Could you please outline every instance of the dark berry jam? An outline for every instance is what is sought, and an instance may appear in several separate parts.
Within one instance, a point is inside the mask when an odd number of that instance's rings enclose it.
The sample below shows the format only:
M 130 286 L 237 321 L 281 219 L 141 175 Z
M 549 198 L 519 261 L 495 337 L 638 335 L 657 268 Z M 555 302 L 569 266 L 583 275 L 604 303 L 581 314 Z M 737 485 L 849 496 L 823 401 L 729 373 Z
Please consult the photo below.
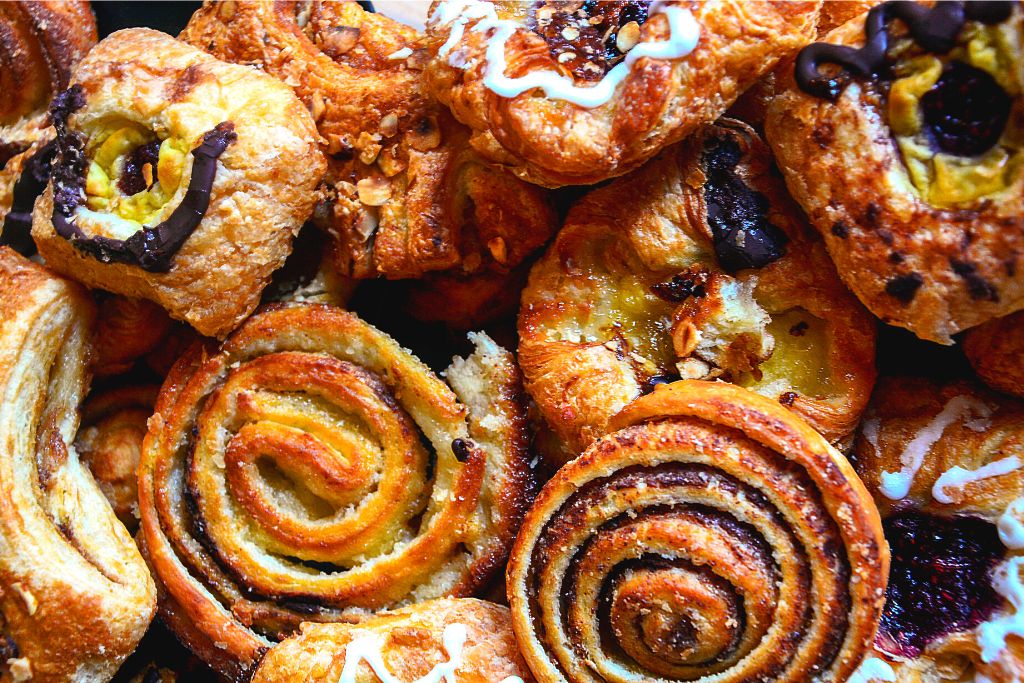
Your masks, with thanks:
M 992 571 L 1006 553 L 995 526 L 986 521 L 971 517 L 943 517 L 907 512 L 886 519 L 883 526 L 891 551 L 891 568 L 885 605 L 876 642 L 880 649 L 897 656 L 917 657 L 930 642 L 948 634 L 969 630 L 989 618 L 1002 602 L 992 584 Z
M 154 141 L 139 146 L 126 158 L 122 174 L 118 184 L 119 189 L 126 195 L 130 196 L 148 189 L 155 181 L 157 169 L 157 163 L 159 155 L 160 141 Z M 146 175 L 143 170 L 146 164 L 150 164 L 150 171 L 149 182 L 147 182 Z
M 1010 97 L 990 74 L 962 62 L 954 61 L 946 67 L 938 82 L 921 99 L 921 109 L 924 120 L 937 150 L 959 156 L 976 156 L 985 152 L 998 142 L 1009 118 L 1012 102 Z

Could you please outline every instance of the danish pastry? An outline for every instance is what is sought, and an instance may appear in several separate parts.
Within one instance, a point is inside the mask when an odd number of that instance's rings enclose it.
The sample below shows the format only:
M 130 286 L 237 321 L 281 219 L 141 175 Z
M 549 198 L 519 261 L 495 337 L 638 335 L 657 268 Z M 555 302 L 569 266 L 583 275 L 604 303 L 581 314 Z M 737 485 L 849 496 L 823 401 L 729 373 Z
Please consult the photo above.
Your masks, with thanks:
M 58 139 L 53 178 L 33 213 L 33 236 L 46 263 L 84 283 L 124 295 L 151 299 L 207 336 L 224 336 L 255 308 L 272 272 L 287 258 L 293 236 L 313 210 L 316 188 L 325 168 L 315 127 L 305 107 L 282 82 L 251 69 L 224 63 L 162 33 L 146 29 L 126 29 L 105 39 L 78 65 L 70 88 L 56 97 L 50 109 Z
M 436 599 L 377 616 L 355 624 L 303 624 L 299 633 L 271 649 L 263 660 L 252 679 L 253 683 L 293 683 L 297 681 L 331 683 L 375 683 L 379 681 L 416 681 L 444 679 L 453 683 L 487 682 L 500 683 L 512 677 L 519 680 L 531 680 L 517 648 L 507 608 L 476 599 Z
M 886 602 L 872 660 L 860 680 L 911 682 L 972 681 L 1010 683 L 1024 676 L 1024 611 L 1024 590 L 1020 581 L 1024 538 L 1024 404 L 962 382 L 942 385 L 927 379 L 893 377 L 881 379 L 854 449 L 856 467 L 880 508 L 892 559 Z
M 291 85 L 316 118 L 328 159 L 327 196 L 313 219 L 334 238 L 333 255 L 342 274 L 358 277 L 416 278 L 428 272 L 454 270 L 463 275 L 507 271 L 545 243 L 554 230 L 556 217 L 545 192 L 522 182 L 503 169 L 488 166 L 468 147 L 469 132 L 422 90 L 421 75 L 425 58 L 417 31 L 381 15 L 367 12 L 355 2 L 305 2 L 293 3 L 211 3 L 195 14 L 181 37 L 223 60 L 257 65 Z
M 107 681 L 141 639 L 155 611 L 155 586 L 135 545 L 80 460 L 71 442 L 78 425 L 77 406 L 86 390 L 88 346 L 95 311 L 86 290 L 54 275 L 6 247 L 0 247 L 0 458 L 0 644 L 0 679 L 7 681 Z
M 536 678 L 543 683 L 638 680 L 844 682 L 871 648 L 882 607 L 889 558 L 876 508 L 848 461 L 805 423 L 776 402 L 732 384 L 688 380 L 661 387 L 634 402 L 611 421 L 610 430 L 547 482 L 527 516 L 514 546 L 507 578 L 514 630 L 524 657 Z
M 963 338 L 963 349 L 971 365 L 980 378 L 991 388 L 1024 398 L 1024 312 L 1019 312 L 990 321 L 968 331 Z
M 719 117 L 737 97 L 780 60 L 814 39 L 819 3 L 716 0 L 711 2 L 486 2 L 482 0 L 443 0 L 433 5 L 427 29 L 433 58 L 425 71 L 431 91 L 474 131 L 470 142 L 485 158 L 508 167 L 524 179 L 547 186 L 594 183 L 633 170 L 667 146 Z
M 662 154 L 645 167 L 589 194 L 572 208 L 557 239 L 532 270 L 519 313 L 520 359 L 528 391 L 572 458 L 604 430 L 609 418 L 651 387 L 677 378 L 722 379 L 744 385 L 793 409 L 832 442 L 851 434 L 869 397 L 874 377 L 875 324 L 842 285 L 822 247 L 774 174 L 767 148 L 747 125 L 724 118 Z
M 0 103 L 0 244 L 7 244 L 25 253 L 35 250 L 29 236 L 32 206 L 45 185 L 53 152 L 52 144 L 53 132 L 49 125 L 47 107 L 52 96 L 67 87 L 72 68 L 97 41 L 96 24 L 88 2 L 81 0 L 59 2 L 26 1 L 0 3 L 0 92 L 5 93 Z
M 217 350 L 197 350 L 181 359 L 164 383 L 145 442 L 138 476 L 144 550 L 166 595 L 160 611 L 182 641 L 223 674 L 235 677 L 249 670 L 268 646 L 296 630 L 301 621 L 337 621 L 442 596 L 469 596 L 502 566 L 527 501 L 530 479 L 519 375 L 511 356 L 482 334 L 473 336 L 477 350 L 466 359 L 456 358 L 445 374 L 449 387 L 391 339 L 348 312 L 326 305 L 290 304 L 269 309 L 252 317 Z
M 922 338 L 950 345 L 954 333 L 1024 307 L 1024 65 L 1024 12 L 1018 2 L 941 2 L 931 6 L 886 1 L 827 35 L 826 41 L 803 49 L 768 111 L 766 132 L 792 193 L 824 237 L 841 276 L 871 311 L 886 322 L 909 329 Z
M 97 329 L 93 343 L 92 371 L 98 378 L 121 374 L 129 370 L 138 359 L 155 350 L 170 332 L 174 323 L 160 307 L 148 300 L 117 296 L 100 296 Z

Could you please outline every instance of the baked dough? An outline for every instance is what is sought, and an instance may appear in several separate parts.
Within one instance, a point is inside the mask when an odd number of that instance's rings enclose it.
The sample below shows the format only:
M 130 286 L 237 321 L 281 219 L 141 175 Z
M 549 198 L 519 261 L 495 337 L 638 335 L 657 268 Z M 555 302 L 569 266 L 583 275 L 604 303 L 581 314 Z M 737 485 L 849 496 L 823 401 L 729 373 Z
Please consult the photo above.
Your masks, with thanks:
M 600 683 L 622 680 L 622 671 L 635 680 L 680 680 L 725 683 L 755 681 L 846 681 L 871 647 L 882 606 L 889 560 L 876 507 L 847 460 L 805 423 L 776 402 L 734 385 L 690 380 L 659 387 L 614 418 L 609 432 L 557 473 L 542 489 L 516 540 L 508 573 L 508 589 L 514 628 L 521 650 L 536 678 L 543 683 Z
M 772 171 L 770 153 L 750 127 L 725 118 L 665 152 L 642 169 L 590 193 L 572 208 L 556 241 L 532 269 L 519 314 L 519 357 L 529 392 L 566 451 L 560 458 L 573 457 L 604 431 L 609 418 L 654 385 L 678 378 L 717 378 L 739 383 L 786 405 L 834 442 L 853 432 L 874 382 L 875 323 L 838 279 L 822 247 Z
M 156 588 L 134 543 L 114 514 L 71 444 L 78 425 L 77 407 L 87 389 L 89 341 L 95 314 L 93 303 L 84 289 L 55 275 L 5 247 L 0 247 L 0 456 L 0 638 L 5 656 L 0 665 L 0 680 L 49 682 L 109 680 L 143 635 L 155 612 Z
M 137 360 L 157 349 L 172 330 L 174 323 L 161 307 L 147 300 L 113 295 L 99 294 L 97 330 L 93 340 L 92 371 L 96 377 L 106 377 L 124 373 L 131 369 Z
M 928 50 L 909 37 L 904 19 L 891 17 L 874 42 L 891 35 L 887 59 L 891 60 L 892 79 L 857 77 L 826 62 L 835 49 L 811 45 L 796 62 L 801 75 L 810 74 L 816 60 L 835 75 L 809 79 L 821 97 L 802 91 L 789 68 L 767 115 L 766 134 L 792 193 L 823 237 L 844 281 L 875 315 L 891 324 L 907 328 L 923 339 L 949 344 L 954 333 L 1024 307 L 1024 70 L 1024 49 L 1019 38 L 1024 32 L 1024 12 L 1018 3 L 966 3 L 967 12 L 980 12 L 1000 6 L 1009 16 L 1002 20 L 971 20 L 952 38 L 950 51 Z M 866 15 L 877 23 L 897 8 L 914 6 L 886 3 L 836 29 L 824 39 L 829 45 L 864 46 Z M 923 15 L 922 26 L 956 27 L 938 16 Z M 951 12 L 957 3 L 937 3 L 935 12 Z
M 53 180 L 35 207 L 32 234 L 46 263 L 86 284 L 129 296 L 151 299 L 204 334 L 223 337 L 255 308 L 272 272 L 287 258 L 293 236 L 312 211 L 316 198 L 314 191 L 326 167 L 311 116 L 289 88 L 264 73 L 217 60 L 162 33 L 146 29 L 127 29 L 108 36 L 78 65 L 71 86 L 51 107 L 58 134 L 58 151 Z
M 971 365 L 980 378 L 991 388 L 1024 398 L 1024 312 L 1019 312 L 987 322 L 968 331 L 963 337 L 963 349 Z
M 478 0 L 444 0 L 432 4 L 428 32 L 433 57 L 426 71 L 430 91 L 473 131 L 471 143 L 485 158 L 508 167 L 524 179 L 547 186 L 594 183 L 635 169 L 667 146 L 715 119 L 745 90 L 783 58 L 814 39 L 819 3 L 724 0 L 656 3 L 648 20 L 648 3 L 633 2 L 493 2 Z M 570 83 L 571 96 L 531 87 L 515 96 L 504 96 L 488 84 L 504 75 L 512 79 L 562 78 L 556 89 L 563 92 Z M 612 85 L 605 73 L 620 66 L 629 73 L 593 107 L 579 99 Z M 637 45 L 658 45 L 641 49 L 683 55 L 669 59 L 629 56 Z M 504 54 L 505 69 L 496 61 Z M 679 29 L 673 35 L 669 20 Z

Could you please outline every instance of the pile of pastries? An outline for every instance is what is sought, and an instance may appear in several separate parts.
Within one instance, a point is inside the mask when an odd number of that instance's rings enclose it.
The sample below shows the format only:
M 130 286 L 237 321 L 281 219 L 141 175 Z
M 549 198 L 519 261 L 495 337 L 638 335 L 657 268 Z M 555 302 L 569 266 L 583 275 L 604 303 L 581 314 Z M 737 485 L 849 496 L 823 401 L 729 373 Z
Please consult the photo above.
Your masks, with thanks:
M 1024 12 L 1020 1 L 433 0 L 422 31 L 352 1 L 206 1 L 176 37 L 147 27 L 118 30 L 99 40 L 93 9 L 83 0 L 0 2 L 0 681 L 219 681 L 380 683 L 899 682 L 1013 683 L 1024 679 Z

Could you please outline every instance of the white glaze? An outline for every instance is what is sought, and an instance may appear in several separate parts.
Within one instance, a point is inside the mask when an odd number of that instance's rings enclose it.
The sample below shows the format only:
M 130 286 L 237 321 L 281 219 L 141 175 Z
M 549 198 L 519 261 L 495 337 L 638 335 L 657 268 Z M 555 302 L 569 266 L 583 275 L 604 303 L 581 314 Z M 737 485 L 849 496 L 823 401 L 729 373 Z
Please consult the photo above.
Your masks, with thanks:
M 492 3 L 479 0 L 443 0 L 429 19 L 431 24 L 449 24 L 449 38 L 439 50 L 439 57 L 447 56 L 450 66 L 461 65 L 461 56 L 451 51 L 461 41 L 467 24 L 472 21 L 478 22 L 471 28 L 475 32 L 493 31 L 487 40 L 484 85 L 498 95 L 511 98 L 530 90 L 541 89 L 548 98 L 568 101 L 586 108 L 601 106 L 610 100 L 619 84 L 627 77 L 633 64 L 643 57 L 658 59 L 677 59 L 685 56 L 694 50 L 699 39 L 700 29 L 690 10 L 669 5 L 662 1 L 651 3 L 649 14 L 664 13 L 668 19 L 670 30 L 669 40 L 665 41 L 637 43 L 626 55 L 624 60 L 615 66 L 598 83 L 588 87 L 577 87 L 572 78 L 553 71 L 532 71 L 521 77 L 511 78 L 506 76 L 505 46 L 507 41 L 521 25 L 515 21 L 499 19 Z
M 954 499 L 949 495 L 948 491 L 962 489 L 970 483 L 1010 473 L 1020 468 L 1024 463 L 1016 456 L 1010 456 L 989 463 L 975 470 L 968 470 L 959 466 L 955 466 L 945 472 L 936 480 L 932 490 L 932 497 L 937 501 L 944 504 L 954 503 Z
M 884 682 L 888 683 L 896 681 L 896 674 L 888 662 L 876 657 L 868 657 L 847 680 L 847 683 L 861 683 Z
M 1012 557 L 995 570 L 993 585 L 994 589 L 1009 602 L 1013 613 L 1001 616 L 980 625 L 977 630 L 982 662 L 989 663 L 995 662 L 1007 647 L 1006 639 L 1010 635 L 1024 637 L 1024 585 L 1020 577 L 1020 568 L 1024 561 L 1024 557 Z
M 997 526 L 1000 539 L 1005 546 L 1011 549 L 1024 549 L 1024 524 L 1020 521 L 1024 514 L 1024 497 L 1020 497 L 1011 503 L 997 521 Z
M 914 479 L 931 447 L 939 440 L 947 427 L 958 421 L 968 419 L 972 414 L 977 418 L 986 419 L 992 414 L 992 409 L 981 401 L 967 395 L 958 395 L 949 400 L 937 416 L 922 428 L 915 437 L 906 447 L 901 455 L 901 468 L 899 472 L 882 472 L 879 489 L 883 495 L 893 500 L 903 499 L 908 494 Z

